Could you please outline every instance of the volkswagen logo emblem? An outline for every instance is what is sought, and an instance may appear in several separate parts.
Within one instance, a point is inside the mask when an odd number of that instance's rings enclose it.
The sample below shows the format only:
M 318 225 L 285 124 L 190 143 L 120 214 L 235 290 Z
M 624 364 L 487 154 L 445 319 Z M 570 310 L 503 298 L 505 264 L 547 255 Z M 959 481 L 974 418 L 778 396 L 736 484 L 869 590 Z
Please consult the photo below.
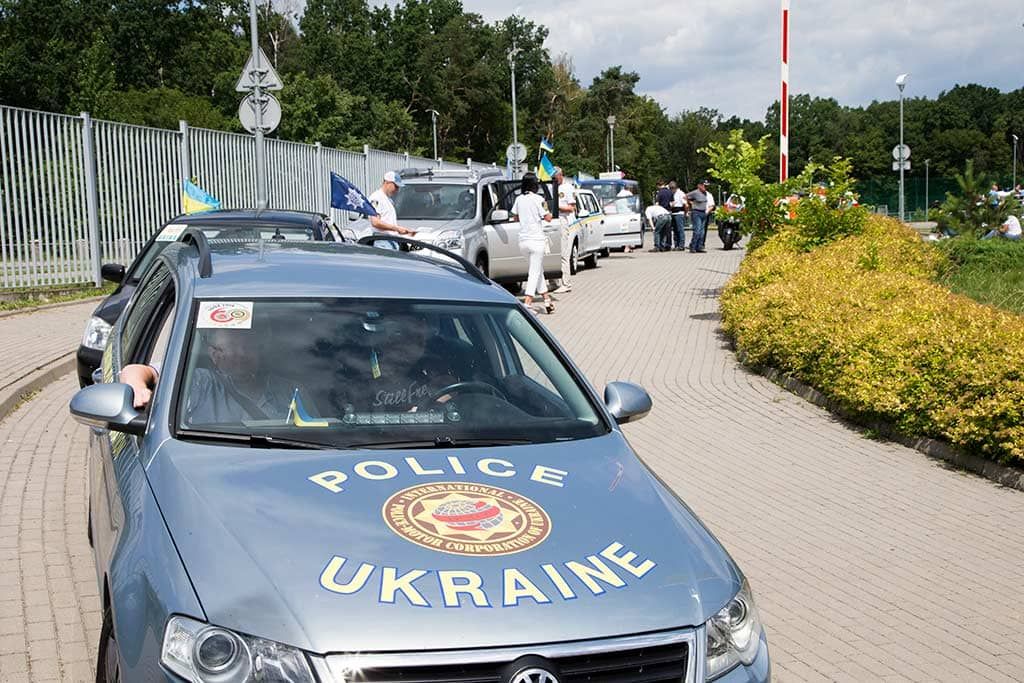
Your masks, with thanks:
M 545 669 L 539 668 L 528 668 L 518 672 L 512 676 L 509 683 L 560 683 L 555 675 Z

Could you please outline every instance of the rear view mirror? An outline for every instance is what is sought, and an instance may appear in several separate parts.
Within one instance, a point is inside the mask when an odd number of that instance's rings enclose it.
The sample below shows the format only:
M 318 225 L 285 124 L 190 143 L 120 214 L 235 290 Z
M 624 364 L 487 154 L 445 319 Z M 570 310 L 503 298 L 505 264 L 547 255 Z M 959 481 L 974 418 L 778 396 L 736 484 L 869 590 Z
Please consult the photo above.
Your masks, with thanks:
M 101 265 L 101 273 L 102 279 L 114 283 L 119 284 L 123 281 L 125 273 L 125 265 L 114 263 L 109 263 Z
M 606 386 L 604 394 L 605 402 L 609 411 L 619 424 L 623 424 L 640 420 L 649 413 L 653 405 L 651 397 L 643 388 L 635 384 L 627 382 L 612 382 Z
M 95 384 L 84 388 L 74 395 L 70 403 L 70 411 L 74 419 L 83 424 L 98 428 L 138 435 L 144 434 L 147 421 L 146 416 L 133 408 L 134 392 L 130 385 L 119 383 Z
M 506 222 L 510 220 L 510 215 L 508 211 L 503 209 L 495 209 L 491 214 L 489 223 L 497 223 Z

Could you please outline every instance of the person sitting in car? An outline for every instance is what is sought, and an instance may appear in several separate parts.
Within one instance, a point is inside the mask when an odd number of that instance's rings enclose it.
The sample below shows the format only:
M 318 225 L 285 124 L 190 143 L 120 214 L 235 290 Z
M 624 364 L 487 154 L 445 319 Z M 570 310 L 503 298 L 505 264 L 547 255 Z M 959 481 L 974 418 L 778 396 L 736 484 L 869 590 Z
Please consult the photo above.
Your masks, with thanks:
M 208 368 L 199 363 L 192 370 L 187 386 L 184 402 L 184 423 L 190 425 L 236 423 L 245 421 L 287 419 L 295 385 L 279 375 L 269 371 L 264 361 L 269 343 L 268 336 L 251 329 L 208 329 L 199 331 L 209 362 Z M 124 367 L 120 374 L 121 381 L 132 386 L 134 393 L 134 408 L 147 409 L 160 376 L 159 369 L 151 365 L 133 364 Z
M 444 404 L 452 398 L 452 394 L 436 395 L 440 390 L 463 381 L 483 381 L 493 385 L 493 380 L 473 371 L 468 361 L 452 351 L 452 343 L 447 344 L 444 355 L 431 340 L 435 338 L 430 323 L 424 315 L 404 313 L 372 314 L 366 315 L 357 334 L 348 338 L 339 355 L 339 366 L 329 400 L 339 415 L 354 412 L 391 413 L 412 412 Z

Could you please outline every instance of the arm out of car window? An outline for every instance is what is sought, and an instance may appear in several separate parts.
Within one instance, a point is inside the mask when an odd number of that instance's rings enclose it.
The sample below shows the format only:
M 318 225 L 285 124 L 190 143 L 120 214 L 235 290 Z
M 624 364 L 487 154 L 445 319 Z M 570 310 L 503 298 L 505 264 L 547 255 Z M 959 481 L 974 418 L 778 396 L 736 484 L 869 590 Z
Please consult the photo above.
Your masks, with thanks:
M 124 367 L 119 374 L 122 382 L 132 387 L 134 394 L 133 406 L 138 409 L 144 409 L 148 407 L 152 397 L 152 392 L 159 379 L 159 374 L 152 366 L 140 364 L 132 364 Z

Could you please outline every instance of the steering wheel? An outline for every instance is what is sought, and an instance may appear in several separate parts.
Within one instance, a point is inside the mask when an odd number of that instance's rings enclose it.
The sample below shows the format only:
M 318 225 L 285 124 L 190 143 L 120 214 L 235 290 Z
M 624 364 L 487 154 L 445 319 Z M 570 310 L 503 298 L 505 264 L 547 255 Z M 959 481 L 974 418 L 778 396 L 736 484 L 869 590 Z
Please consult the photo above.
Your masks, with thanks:
M 428 397 L 419 403 L 418 406 L 423 407 L 438 402 L 443 396 L 464 393 L 489 394 L 508 403 L 508 397 L 501 389 L 488 383 L 480 381 L 459 381 L 444 387 L 434 392 Z

